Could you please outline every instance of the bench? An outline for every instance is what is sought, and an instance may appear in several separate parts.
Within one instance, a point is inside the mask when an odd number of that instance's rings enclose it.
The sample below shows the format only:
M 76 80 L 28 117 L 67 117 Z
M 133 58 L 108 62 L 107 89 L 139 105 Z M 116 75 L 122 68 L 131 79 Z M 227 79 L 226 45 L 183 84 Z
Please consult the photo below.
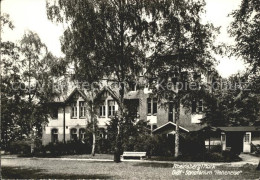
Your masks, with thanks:
M 146 152 L 125 152 L 127 151 L 123 152 L 123 156 L 122 154 L 121 157 L 123 159 L 126 157 L 139 157 L 141 161 L 143 158 L 146 158 Z

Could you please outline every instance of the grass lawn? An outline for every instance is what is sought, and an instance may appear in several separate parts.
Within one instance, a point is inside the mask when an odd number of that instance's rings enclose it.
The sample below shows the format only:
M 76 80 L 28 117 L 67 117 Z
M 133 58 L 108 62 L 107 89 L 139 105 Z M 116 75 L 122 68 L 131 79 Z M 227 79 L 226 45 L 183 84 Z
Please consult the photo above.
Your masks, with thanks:
M 2 167 L 2 177 L 5 179 L 104 179 L 113 178 L 105 175 L 88 175 L 64 174 L 47 174 L 42 171 L 44 170 L 34 169 L 26 169 L 19 167 Z
M 95 156 L 93 156 L 89 154 L 85 155 L 87 154 L 82 154 L 84 155 L 72 155 L 60 156 L 63 158 L 68 158 L 83 159 L 108 159 L 113 160 L 114 156 L 111 154 L 95 154 Z
M 82 159 L 108 159 L 113 160 L 114 156 L 111 154 L 95 154 L 95 156 L 93 156 L 90 154 L 74 155 L 60 155 L 62 156 L 49 154 L 42 155 L 44 154 L 35 156 L 30 154 L 26 155 L 22 155 L 24 154 L 20 155 L 4 155 L 2 156 L 9 157 L 32 157 L 49 158 L 65 158 Z
M 45 160 L 22 158 L 18 158 L 16 159 L 3 159 L 2 161 L 3 169 L 2 174 L 5 179 L 9 178 L 14 179 L 27 179 L 31 178 L 36 179 L 42 178 L 59 179 L 256 179 L 260 177 L 260 171 L 256 171 L 256 166 L 250 165 L 245 165 L 241 167 L 216 166 L 214 170 L 223 171 L 240 171 L 240 175 L 183 175 L 172 175 L 173 170 L 173 164 L 184 164 L 188 165 L 188 163 L 181 163 L 177 162 L 173 163 L 167 163 L 133 162 L 123 162 L 119 163 L 109 162 L 80 161 L 54 160 Z M 195 165 L 198 163 L 194 163 Z

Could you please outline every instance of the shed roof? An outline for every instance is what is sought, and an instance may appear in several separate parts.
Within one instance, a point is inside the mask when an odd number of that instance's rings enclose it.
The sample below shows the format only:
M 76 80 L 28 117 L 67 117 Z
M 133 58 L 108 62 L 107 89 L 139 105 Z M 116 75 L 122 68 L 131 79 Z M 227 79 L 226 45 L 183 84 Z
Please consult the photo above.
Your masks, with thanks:
M 260 132 L 260 126 L 237 126 L 233 127 L 216 127 L 219 129 L 223 131 L 230 132 L 247 132 L 245 131 L 250 132 Z

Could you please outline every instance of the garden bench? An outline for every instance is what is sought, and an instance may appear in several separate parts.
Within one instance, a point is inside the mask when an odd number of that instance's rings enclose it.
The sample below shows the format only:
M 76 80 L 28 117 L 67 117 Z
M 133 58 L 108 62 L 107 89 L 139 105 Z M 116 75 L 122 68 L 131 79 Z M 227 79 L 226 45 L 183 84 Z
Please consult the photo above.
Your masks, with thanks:
M 123 160 L 125 157 L 139 157 L 141 161 L 143 158 L 146 158 L 146 152 L 125 152 L 127 151 L 123 152 L 123 156 L 122 154 L 121 156 Z

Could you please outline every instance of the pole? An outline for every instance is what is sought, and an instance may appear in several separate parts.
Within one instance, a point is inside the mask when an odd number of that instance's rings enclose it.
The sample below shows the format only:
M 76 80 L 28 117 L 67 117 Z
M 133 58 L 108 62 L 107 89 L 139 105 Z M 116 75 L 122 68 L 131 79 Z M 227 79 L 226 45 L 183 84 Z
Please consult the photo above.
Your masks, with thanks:
M 2 90 L 0 85 L 0 179 L 2 179 L 2 169 L 1 158 L 2 144 L 1 140 L 2 142 L 2 136 L 1 138 L 2 130 L 1 122 L 2 120 L 2 115 L 1 113 L 2 105 L 1 101 L 2 103 Z M 1 67 L 2 63 L 1 54 L 0 55 L 0 84 L 2 84 L 2 71 Z M 0 29 L 2 29 L 2 24 L 1 22 L 3 21 L 0 21 L 0 27 L 1 27 Z M 1 31 L 0 34 L 0 43 L 2 42 L 1 39 L 2 41 L 1 36 Z M 1 1 L 0 3 L 0 12 L 1 10 Z M 0 14 L 1 16 L 1 12 Z
M 66 141 L 65 136 L 65 105 L 64 103 L 63 112 L 63 139 L 64 145 Z

